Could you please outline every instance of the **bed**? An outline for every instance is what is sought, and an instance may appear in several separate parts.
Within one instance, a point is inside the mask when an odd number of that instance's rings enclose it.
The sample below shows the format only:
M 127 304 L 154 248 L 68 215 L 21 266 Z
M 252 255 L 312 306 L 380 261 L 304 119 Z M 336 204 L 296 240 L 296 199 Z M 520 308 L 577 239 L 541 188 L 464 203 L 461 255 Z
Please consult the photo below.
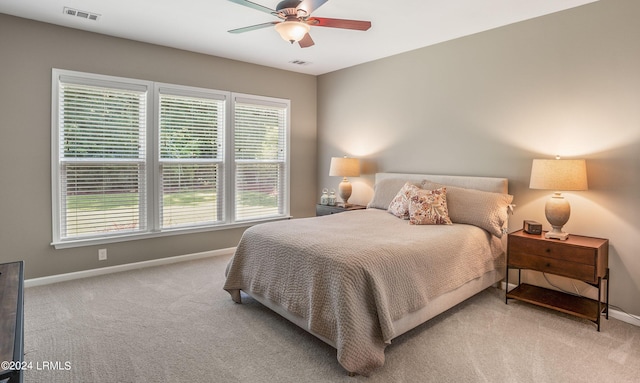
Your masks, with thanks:
M 504 273 L 504 235 L 512 196 L 507 194 L 507 179 L 499 178 L 390 173 L 377 173 L 375 181 L 374 196 L 366 209 L 331 215 L 260 224 L 245 231 L 227 268 L 224 288 L 236 303 L 241 303 L 243 292 L 337 349 L 338 362 L 350 373 L 368 375 L 384 364 L 384 349 L 395 338 L 503 279 Z M 448 219 L 444 224 L 412 224 L 424 205 L 416 205 L 418 196 L 428 198 L 430 212 Z M 400 201 L 404 203 L 404 216 L 394 210 Z M 444 212 L 433 207 L 444 206 Z

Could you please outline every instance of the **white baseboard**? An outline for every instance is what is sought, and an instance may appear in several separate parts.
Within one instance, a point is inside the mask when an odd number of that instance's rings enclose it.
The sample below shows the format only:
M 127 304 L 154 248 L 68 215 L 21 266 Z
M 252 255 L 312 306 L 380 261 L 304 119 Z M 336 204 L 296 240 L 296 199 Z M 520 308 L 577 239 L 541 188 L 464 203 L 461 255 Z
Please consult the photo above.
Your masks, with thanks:
M 506 282 L 502 281 L 500 283 L 500 288 L 501 290 L 505 290 L 505 283 Z M 518 286 L 515 284 L 511 284 L 510 282 L 509 286 L 509 290 L 511 290 L 516 287 Z
M 624 322 L 633 325 L 640 327 L 640 317 L 632 314 L 629 314 L 623 311 L 617 310 L 609 306 L 609 315 L 610 317 Z M 500 284 L 500 289 L 505 291 L 505 283 L 503 280 Z M 509 290 L 514 289 L 517 285 L 509 283 Z
M 24 288 L 38 286 L 96 276 L 137 269 L 148 267 L 170 264 L 180 262 L 200 259 L 210 257 L 229 255 L 233 254 L 235 250 L 235 248 L 229 248 L 184 255 L 126 264 L 81 271 L 24 280 Z
M 635 315 L 626 313 L 622 311 L 617 310 L 610 307 L 609 310 L 609 316 L 612 318 L 640 327 L 640 317 L 639 317 Z

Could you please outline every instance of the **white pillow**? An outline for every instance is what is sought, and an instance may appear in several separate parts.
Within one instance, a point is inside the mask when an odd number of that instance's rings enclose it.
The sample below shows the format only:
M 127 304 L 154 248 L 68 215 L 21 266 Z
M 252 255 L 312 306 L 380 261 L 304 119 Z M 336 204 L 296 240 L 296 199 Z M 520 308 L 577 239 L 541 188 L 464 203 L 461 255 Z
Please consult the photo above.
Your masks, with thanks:
M 425 189 L 438 189 L 446 186 L 447 190 L 447 204 L 449 217 L 453 223 L 461 223 L 474 225 L 484 229 L 499 238 L 507 231 L 508 212 L 508 208 L 513 199 L 512 195 L 477 190 L 445 185 L 425 180 L 421 186 Z

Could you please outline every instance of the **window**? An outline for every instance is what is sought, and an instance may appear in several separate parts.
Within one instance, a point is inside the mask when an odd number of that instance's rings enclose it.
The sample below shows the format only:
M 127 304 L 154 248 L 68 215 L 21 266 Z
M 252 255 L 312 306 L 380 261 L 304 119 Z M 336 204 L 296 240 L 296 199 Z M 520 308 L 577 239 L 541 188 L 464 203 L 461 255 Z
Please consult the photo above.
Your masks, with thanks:
M 195 95 L 191 92 L 179 92 L 175 89 L 159 87 L 159 140 L 160 144 L 159 161 L 161 175 L 159 207 L 161 228 L 172 228 L 199 225 L 207 225 L 224 222 L 224 194 L 223 189 L 224 159 L 225 95 L 209 94 Z
M 281 216 L 285 211 L 287 175 L 286 158 L 286 141 L 287 105 L 238 97 L 234 100 L 235 106 L 234 110 L 235 184 L 235 219 L 239 221 Z
M 90 236 L 108 235 L 147 231 L 146 189 L 147 183 L 147 96 L 148 84 L 141 82 L 126 84 L 106 81 L 99 77 L 84 80 L 62 74 L 59 81 L 57 110 L 58 114 L 53 136 L 55 164 L 53 173 L 58 182 L 54 184 L 54 238 L 75 239 Z
M 288 188 L 288 136 L 289 101 L 285 100 L 136 80 L 53 69 L 52 164 L 53 214 L 53 243 L 57 248 L 141 238 L 188 231 L 209 230 L 247 224 L 257 221 L 284 218 L 289 215 Z

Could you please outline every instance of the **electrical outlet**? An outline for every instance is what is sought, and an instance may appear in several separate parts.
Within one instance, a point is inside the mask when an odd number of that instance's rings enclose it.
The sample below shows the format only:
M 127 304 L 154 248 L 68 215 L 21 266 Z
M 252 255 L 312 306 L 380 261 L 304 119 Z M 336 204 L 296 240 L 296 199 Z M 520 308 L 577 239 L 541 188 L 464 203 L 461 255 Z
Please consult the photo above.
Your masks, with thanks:
M 98 258 L 100 261 L 107 260 L 107 249 L 99 249 L 98 252 Z

